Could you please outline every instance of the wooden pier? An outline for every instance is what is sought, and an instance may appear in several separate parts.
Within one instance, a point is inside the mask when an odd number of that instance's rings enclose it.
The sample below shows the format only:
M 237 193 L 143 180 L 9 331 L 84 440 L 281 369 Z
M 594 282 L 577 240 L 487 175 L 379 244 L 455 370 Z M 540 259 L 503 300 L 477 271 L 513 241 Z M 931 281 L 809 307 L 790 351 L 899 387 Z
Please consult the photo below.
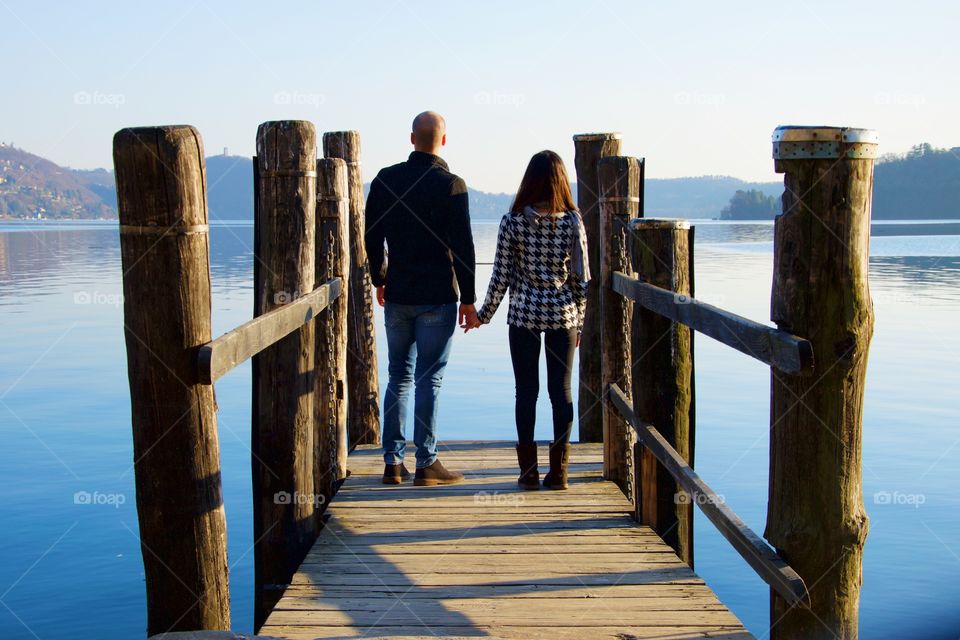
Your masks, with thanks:
M 378 381 L 368 270 L 364 256 L 359 133 L 330 131 L 322 137 L 326 158 L 318 159 L 316 127 L 307 121 L 277 121 L 260 125 L 255 159 L 254 318 L 213 339 L 205 165 L 200 133 L 188 126 L 125 128 L 114 139 L 124 290 L 124 322 L 131 396 L 138 515 L 147 595 L 148 635 L 214 639 L 231 629 L 227 552 L 214 383 L 247 358 L 252 360 L 251 458 L 254 512 L 255 630 L 279 638 L 379 637 L 656 638 L 749 638 L 749 634 L 694 572 L 694 505 L 770 588 L 771 640 L 855 640 L 863 547 L 867 531 L 861 483 L 863 389 L 873 322 L 867 268 L 875 132 L 835 127 L 780 127 L 773 134 L 774 169 L 785 174 L 784 208 L 775 225 L 771 326 L 696 300 L 692 227 L 687 221 L 646 219 L 643 211 L 644 159 L 621 155 L 618 133 L 575 135 L 578 181 L 593 274 L 581 350 L 580 443 L 574 449 L 569 491 L 517 491 L 517 462 L 512 443 L 447 443 L 442 461 L 466 473 L 466 483 L 451 487 L 383 486 L 380 481 Z M 751 530 L 694 470 L 696 421 L 694 337 L 698 332 L 771 367 L 771 409 L 771 444 L 767 524 L 762 536 Z
M 260 632 L 263 636 L 301 640 L 320 638 L 397 638 L 479 637 L 528 639 L 753 638 L 696 574 L 649 528 L 632 520 L 633 505 L 613 482 L 602 479 L 602 443 L 574 444 L 570 467 L 571 483 L 569 491 L 517 492 L 515 447 L 509 442 L 443 443 L 440 454 L 445 463 L 466 473 L 464 484 L 439 488 L 382 485 L 382 452 L 376 446 L 360 446 L 347 458 L 350 475 L 327 510 L 329 521 Z

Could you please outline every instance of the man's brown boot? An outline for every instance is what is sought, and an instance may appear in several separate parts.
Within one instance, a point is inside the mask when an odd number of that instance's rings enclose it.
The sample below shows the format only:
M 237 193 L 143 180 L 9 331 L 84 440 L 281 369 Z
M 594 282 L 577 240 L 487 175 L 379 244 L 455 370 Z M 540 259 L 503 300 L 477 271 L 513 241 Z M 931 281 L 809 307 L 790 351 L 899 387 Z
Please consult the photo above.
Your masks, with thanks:
M 570 448 L 570 443 L 563 444 L 551 443 L 549 447 L 550 470 L 543 480 L 543 486 L 550 489 L 560 490 L 568 488 L 568 463 Z
M 419 468 L 415 471 L 414 486 L 431 486 L 455 484 L 463 481 L 464 477 L 462 473 L 448 470 L 437 459 L 429 467 Z
M 516 448 L 520 472 L 518 483 L 519 488 L 525 490 L 535 490 L 539 489 L 539 478 L 537 454 L 537 446 L 534 442 L 527 444 L 517 444 Z
M 383 476 L 383 484 L 393 485 L 397 485 L 409 479 L 411 475 L 402 462 L 398 465 L 392 464 L 385 464 Z

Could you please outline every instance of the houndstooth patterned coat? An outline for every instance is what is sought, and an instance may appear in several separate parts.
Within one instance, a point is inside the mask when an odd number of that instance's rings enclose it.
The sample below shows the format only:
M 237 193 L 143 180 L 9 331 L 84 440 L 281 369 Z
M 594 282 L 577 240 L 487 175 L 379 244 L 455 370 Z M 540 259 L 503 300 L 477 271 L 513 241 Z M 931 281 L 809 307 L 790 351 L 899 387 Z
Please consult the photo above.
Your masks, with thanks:
M 573 214 L 532 214 L 532 209 L 522 214 L 506 213 L 500 224 L 492 275 L 484 303 L 478 314 L 481 324 L 489 323 L 508 289 L 510 293 L 509 308 L 507 321 L 509 325 L 537 330 L 575 328 L 582 332 L 587 283 L 571 270 L 571 239 L 580 233 L 577 220 Z

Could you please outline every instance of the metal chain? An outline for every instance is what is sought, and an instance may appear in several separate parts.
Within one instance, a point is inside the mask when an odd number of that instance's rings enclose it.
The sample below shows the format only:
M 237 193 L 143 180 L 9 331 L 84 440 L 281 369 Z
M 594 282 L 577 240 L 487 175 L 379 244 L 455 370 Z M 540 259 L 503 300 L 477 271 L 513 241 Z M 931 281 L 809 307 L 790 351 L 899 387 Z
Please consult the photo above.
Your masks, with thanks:
M 634 496 L 634 491 L 633 444 L 635 440 L 633 430 L 623 419 L 618 421 L 620 444 L 620 467 L 623 471 L 624 488 L 627 496 Z M 613 248 L 615 253 L 614 261 L 622 271 L 629 273 L 630 267 L 627 241 L 628 237 L 625 225 L 619 225 Z M 632 379 L 631 372 L 632 355 L 631 351 L 632 335 L 620 345 L 622 350 L 622 362 L 626 363 L 623 380 L 621 384 L 628 396 L 632 398 Z M 621 326 L 625 327 L 629 333 L 632 329 L 632 317 L 631 303 L 626 299 L 622 297 L 620 306 L 621 318 Z
M 327 422 L 326 428 L 327 454 L 326 467 L 329 473 L 334 474 L 330 482 L 331 488 L 339 475 L 336 469 L 338 464 L 337 455 L 338 442 L 337 423 L 338 414 L 337 409 L 336 387 L 338 371 L 337 367 L 338 357 L 338 346 L 335 339 L 333 323 L 334 305 L 339 305 L 341 300 L 336 300 L 329 306 L 325 326 L 325 333 L 327 360 L 326 364 Z M 326 278 L 328 282 L 335 277 L 334 268 L 336 252 L 340 249 L 337 245 L 334 229 L 328 230 L 327 247 Z M 347 284 L 342 282 L 342 290 Z

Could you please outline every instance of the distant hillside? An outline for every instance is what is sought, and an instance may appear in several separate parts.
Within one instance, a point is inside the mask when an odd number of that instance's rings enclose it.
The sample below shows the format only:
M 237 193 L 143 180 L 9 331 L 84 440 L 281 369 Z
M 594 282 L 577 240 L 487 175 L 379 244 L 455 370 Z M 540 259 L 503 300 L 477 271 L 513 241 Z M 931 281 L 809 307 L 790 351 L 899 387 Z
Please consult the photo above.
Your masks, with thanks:
M 102 177 L 99 172 L 75 172 L 17 148 L 2 144 L 0 148 L 0 217 L 31 218 L 104 218 L 115 217 L 115 206 L 105 201 L 105 194 L 99 193 L 90 186 Z M 92 176 L 78 174 L 98 174 Z
M 873 213 L 874 219 L 960 219 L 960 146 L 949 149 L 939 149 L 925 143 L 914 147 L 903 155 L 888 155 L 880 158 L 875 167 Z
M 745 191 L 756 190 L 768 196 L 779 197 L 783 191 L 783 182 L 755 183 L 727 176 L 703 176 L 668 179 L 647 179 L 645 186 L 645 208 L 647 217 L 698 218 L 717 218 L 735 192 L 739 190 Z
M 77 170 L 61 167 L 40 157 L 6 145 L 0 145 L 0 218 L 116 218 L 116 198 L 113 173 L 105 169 Z M 960 211 L 960 149 L 936 149 L 924 143 L 901 156 L 885 156 L 876 165 L 873 214 L 875 219 L 959 218 Z M 645 187 L 645 210 L 647 217 L 718 218 L 726 208 L 724 215 L 730 219 L 757 219 L 753 213 L 740 215 L 737 211 L 754 211 L 751 207 L 731 206 L 731 200 L 748 194 L 759 201 L 777 200 L 777 211 L 783 187 L 781 182 L 753 183 L 726 176 L 703 176 L 669 179 L 647 179 Z M 252 163 L 250 157 L 221 155 L 206 158 L 210 220 L 251 220 L 253 213 Z M 477 220 L 498 220 L 512 203 L 513 194 L 483 192 L 470 189 L 471 216 Z M 770 219 L 775 213 L 763 213 L 763 219 Z
M 250 157 L 220 155 L 206 158 L 209 215 L 211 220 L 253 220 L 253 163 Z

